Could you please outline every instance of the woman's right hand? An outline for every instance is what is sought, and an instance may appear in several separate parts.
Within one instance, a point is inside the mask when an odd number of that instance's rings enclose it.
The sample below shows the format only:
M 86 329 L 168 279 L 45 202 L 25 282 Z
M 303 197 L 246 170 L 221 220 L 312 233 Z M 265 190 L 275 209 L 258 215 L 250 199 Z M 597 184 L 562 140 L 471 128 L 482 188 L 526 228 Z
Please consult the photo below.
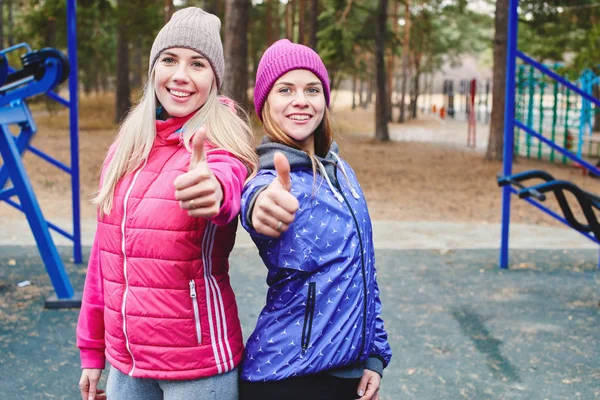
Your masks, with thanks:
M 106 395 L 104 391 L 97 388 L 97 385 L 100 379 L 102 373 L 102 369 L 83 369 L 79 384 L 82 400 L 106 400 Z
M 276 176 L 272 183 L 257 197 L 252 212 L 252 227 L 259 233 L 274 238 L 278 238 L 281 234 L 287 230 L 295 218 L 295 214 L 299 207 L 299 203 L 295 196 L 290 193 L 292 185 L 290 175 L 290 166 L 288 161 L 283 153 L 276 152 L 274 156 L 274 163 L 276 172 Z

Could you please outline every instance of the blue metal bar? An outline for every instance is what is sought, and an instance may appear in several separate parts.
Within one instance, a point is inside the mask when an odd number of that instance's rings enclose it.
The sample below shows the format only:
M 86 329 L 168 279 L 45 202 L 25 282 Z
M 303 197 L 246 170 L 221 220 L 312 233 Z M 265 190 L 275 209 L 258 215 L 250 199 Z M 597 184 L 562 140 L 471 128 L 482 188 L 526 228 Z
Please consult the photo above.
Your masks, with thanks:
M 73 253 L 74 262 L 78 264 L 82 263 L 81 223 L 80 218 L 80 192 L 79 153 L 78 134 L 79 130 L 78 121 L 78 75 L 76 13 L 76 0 L 67 0 L 67 7 L 68 55 L 70 64 L 69 85 L 70 136 L 72 191 L 73 235 L 73 240 L 74 244 Z
M 29 150 L 36 155 L 45 160 L 49 163 L 66 172 L 70 174 L 71 174 L 71 168 L 57 160 L 48 155 L 44 153 L 40 150 L 28 144 L 27 149 Z
M 592 102 L 597 106 L 600 107 L 600 99 L 597 99 L 579 88 L 579 87 L 569 81 L 563 77 L 557 74 L 543 65 L 534 60 L 525 54 L 517 50 L 516 53 L 518 57 L 535 68 L 559 82 L 582 97 Z
M 73 235 L 72 235 L 56 225 L 46 220 L 46 224 L 48 225 L 48 228 L 52 229 L 63 236 L 71 240 L 73 240 Z M 19 204 L 15 202 L 10 199 L 4 199 L 5 202 L 22 212 L 24 212 L 23 208 Z
M 590 171 L 596 174 L 600 175 L 600 169 L 579 158 L 574 154 L 557 145 L 537 132 L 523 124 L 521 121 L 515 120 L 514 124 L 528 133 L 528 134 L 537 138 L 552 148 L 558 151 L 565 156 L 585 167 Z
M 70 107 L 70 102 L 67 100 L 63 98 L 56 93 L 51 91 L 50 91 L 46 93 L 46 96 L 56 101 L 66 107 Z
M 28 44 L 23 42 L 23 43 L 16 44 L 7 48 L 0 50 L 0 54 L 6 54 L 17 49 L 25 47 L 28 53 L 32 51 L 29 45 Z
M 556 213 L 552 210 L 546 207 L 536 200 L 531 198 L 526 198 L 522 199 L 539 209 L 548 214 L 557 220 L 561 222 L 573 230 L 573 227 L 562 217 Z M 576 230 L 577 232 L 596 243 L 600 245 L 600 240 L 594 237 L 594 235 Z M 519 194 L 517 190 L 509 186 L 510 191 L 515 194 Z
M 47 224 L 43 216 L 22 162 L 21 155 L 17 148 L 12 135 L 6 127 L 0 125 L 0 152 L 3 158 L 4 163 L 7 167 L 9 172 L 11 181 L 19 195 L 19 200 L 27 218 L 36 241 L 49 276 L 57 296 L 60 299 L 65 299 L 73 297 L 74 292 L 59 255 L 50 235 Z
M 13 187 L 5 189 L 1 190 L 0 191 L 0 200 L 4 200 L 8 199 L 13 196 L 17 194 L 16 190 Z
M 515 82 L 518 21 L 517 8 L 520 0 L 509 0 L 509 7 L 507 45 L 506 72 L 505 101 L 504 136 L 503 161 L 503 176 L 510 176 L 512 173 L 512 168 L 514 145 L 514 130 L 515 100 Z M 508 268 L 509 254 L 508 255 L 511 193 L 509 185 L 502 188 L 502 221 L 501 234 L 500 267 L 505 269 Z

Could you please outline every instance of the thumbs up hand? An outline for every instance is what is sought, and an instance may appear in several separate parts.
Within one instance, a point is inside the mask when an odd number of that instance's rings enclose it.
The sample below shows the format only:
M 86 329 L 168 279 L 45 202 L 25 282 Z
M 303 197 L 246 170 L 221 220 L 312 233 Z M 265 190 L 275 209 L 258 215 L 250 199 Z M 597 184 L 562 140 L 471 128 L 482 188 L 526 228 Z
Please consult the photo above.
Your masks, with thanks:
M 204 144 L 206 137 L 206 128 L 202 127 L 194 136 L 191 143 L 192 151 L 188 172 L 177 177 L 174 182 L 175 190 L 175 199 L 179 200 L 179 204 L 181 208 L 188 211 L 188 215 L 192 217 L 209 219 L 215 217 L 218 213 L 220 209 L 223 196 L 223 192 L 220 183 L 209 169 L 204 149 Z
M 276 177 L 271 183 L 258 197 L 255 202 L 252 212 L 252 224 L 255 230 L 259 233 L 273 238 L 277 238 L 288 229 L 290 224 L 294 221 L 295 214 L 299 207 L 299 202 L 290 192 L 292 187 L 289 162 L 283 153 L 276 152 L 274 156 L 274 164 L 276 172 Z

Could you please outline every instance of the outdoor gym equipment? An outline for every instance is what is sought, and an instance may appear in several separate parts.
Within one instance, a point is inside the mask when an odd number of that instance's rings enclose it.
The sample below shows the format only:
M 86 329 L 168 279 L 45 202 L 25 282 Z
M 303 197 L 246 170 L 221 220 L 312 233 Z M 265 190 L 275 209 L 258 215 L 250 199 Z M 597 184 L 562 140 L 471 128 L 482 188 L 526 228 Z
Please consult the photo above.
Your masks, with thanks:
M 561 146 L 552 138 L 545 137 L 542 133 L 543 123 L 533 124 L 533 114 L 529 114 L 525 123 L 521 114 L 515 115 L 515 91 L 517 80 L 517 58 L 541 74 L 544 80 L 554 81 L 563 86 L 567 97 L 566 106 L 568 110 L 570 103 L 568 98 L 570 94 L 577 95 L 593 104 L 596 108 L 600 108 L 600 101 L 547 67 L 531 58 L 517 49 L 518 16 L 517 8 L 519 4 L 519 0 L 509 0 L 506 70 L 504 132 L 503 166 L 502 177 L 508 181 L 521 183 L 515 179 L 512 173 L 513 154 L 515 153 L 515 129 L 518 128 L 527 134 L 527 140 L 538 139 L 540 148 L 543 143 L 553 151 L 560 153 L 564 159 L 569 159 L 596 175 L 600 175 L 600 170 L 568 150 L 571 146 Z M 539 186 L 530 187 L 528 191 L 520 192 L 526 187 L 520 187 L 519 192 L 510 184 L 504 184 L 502 188 L 502 223 L 500 257 L 500 268 L 508 268 L 508 254 L 510 215 L 511 193 L 518 194 L 526 200 L 551 216 L 572 227 L 596 243 L 600 245 L 597 228 L 589 211 L 593 211 L 598 208 L 597 196 L 582 191 L 570 182 L 550 180 Z M 567 219 L 562 217 L 535 200 L 535 197 L 551 190 L 555 193 L 569 191 L 574 194 L 580 203 L 587 207 L 584 211 L 588 224 L 584 225 L 571 218 Z M 564 216 L 567 217 L 570 208 L 565 208 L 561 205 Z M 569 119 L 565 118 L 565 129 Z M 543 109 L 543 100 L 540 105 Z M 590 228 L 587 232 L 585 226 Z M 535 97 L 530 95 L 530 100 Z
M 69 77 L 69 62 L 63 54 L 56 49 L 48 48 L 32 52 L 28 45 L 23 43 L 0 51 L 0 136 L 0 152 L 3 162 L 0 172 L 0 199 L 22 211 L 26 216 L 38 246 L 43 261 L 57 296 L 46 301 L 46 306 L 51 308 L 79 306 L 81 301 L 81 295 L 74 292 L 49 231 L 49 227 L 75 242 L 76 234 L 72 235 L 45 220 L 32 187 L 21 158 L 24 151 L 28 150 L 61 169 L 71 174 L 78 173 L 78 165 L 69 167 L 32 146 L 31 141 L 38 130 L 25 99 L 41 94 L 50 94 L 66 103 L 51 91 Z M 21 56 L 22 68 L 17 70 L 11 68 L 6 61 L 6 53 L 24 48 L 28 51 Z M 9 129 L 11 125 L 19 128 L 19 133 L 15 138 Z M 4 188 L 9 178 L 13 186 Z M 19 199 L 19 204 L 10 198 L 15 196 Z M 81 253 L 79 259 L 75 262 L 81 262 Z M 78 191 L 78 186 L 73 188 Z
M 498 177 L 497 182 L 500 187 L 510 185 L 519 189 L 514 192 L 522 199 L 530 199 L 530 203 L 546 212 L 551 214 L 556 218 L 567 225 L 583 234 L 600 245 L 600 224 L 595 212 L 600 211 L 600 197 L 584 190 L 571 182 L 561 180 L 557 180 L 550 174 L 541 170 L 530 170 L 508 176 Z M 543 206 L 539 202 L 545 201 L 547 192 L 553 192 L 557 200 L 563 215 L 558 215 L 551 210 Z M 572 208 L 565 195 L 567 191 L 573 195 L 582 211 L 587 223 L 580 222 L 575 215 Z M 525 182 L 536 179 L 545 181 L 542 183 L 526 187 Z

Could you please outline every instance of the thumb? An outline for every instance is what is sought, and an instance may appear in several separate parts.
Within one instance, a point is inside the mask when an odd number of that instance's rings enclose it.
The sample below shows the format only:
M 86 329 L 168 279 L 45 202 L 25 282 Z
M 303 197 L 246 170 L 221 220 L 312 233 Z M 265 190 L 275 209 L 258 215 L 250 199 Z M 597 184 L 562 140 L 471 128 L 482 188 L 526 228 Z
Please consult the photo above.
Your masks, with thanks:
M 276 152 L 274 156 L 274 166 L 276 171 L 277 179 L 286 191 L 290 191 L 292 186 L 291 182 L 290 173 L 290 165 L 288 160 L 284 154 L 280 152 Z
M 192 152 L 190 160 L 189 170 L 194 169 L 197 165 L 205 160 L 206 156 L 205 157 L 204 145 L 206 137 L 206 128 L 203 126 L 195 133 L 192 139 L 191 144 L 191 148 Z

